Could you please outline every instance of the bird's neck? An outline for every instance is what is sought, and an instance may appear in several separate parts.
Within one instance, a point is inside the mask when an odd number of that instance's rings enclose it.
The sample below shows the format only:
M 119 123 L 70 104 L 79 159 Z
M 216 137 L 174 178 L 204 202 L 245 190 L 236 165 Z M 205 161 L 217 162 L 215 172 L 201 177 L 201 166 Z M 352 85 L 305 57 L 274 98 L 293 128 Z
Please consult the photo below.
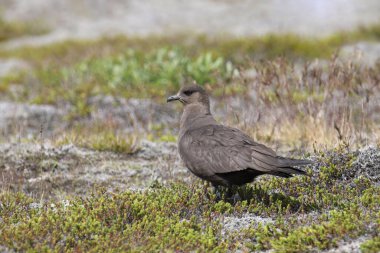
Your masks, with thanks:
M 196 128 L 207 125 L 216 124 L 218 124 L 217 123 L 211 114 L 209 105 L 208 107 L 202 104 L 191 104 L 185 106 L 180 122 L 180 138 L 187 130 Z

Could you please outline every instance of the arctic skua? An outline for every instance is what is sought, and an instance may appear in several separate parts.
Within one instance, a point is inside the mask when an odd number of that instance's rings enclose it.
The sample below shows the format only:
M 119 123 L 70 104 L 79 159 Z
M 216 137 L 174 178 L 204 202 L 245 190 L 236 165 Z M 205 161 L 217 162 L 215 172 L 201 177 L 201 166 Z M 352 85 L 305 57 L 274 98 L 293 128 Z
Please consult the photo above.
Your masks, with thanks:
M 287 158 L 279 156 L 271 149 L 263 145 L 256 142 L 249 136 L 238 129 L 226 126 L 217 122 L 211 114 L 209 96 L 201 86 L 195 85 L 182 87 L 176 95 L 167 98 L 167 102 L 179 101 L 185 106 L 180 121 L 180 129 L 178 141 L 178 148 L 180 156 L 187 168 L 194 174 L 202 179 L 209 181 L 215 186 L 222 185 L 226 186 L 241 185 L 252 182 L 258 176 L 265 174 L 288 178 L 296 174 L 305 175 L 306 172 L 293 166 L 302 166 L 312 163 L 308 160 L 302 160 Z

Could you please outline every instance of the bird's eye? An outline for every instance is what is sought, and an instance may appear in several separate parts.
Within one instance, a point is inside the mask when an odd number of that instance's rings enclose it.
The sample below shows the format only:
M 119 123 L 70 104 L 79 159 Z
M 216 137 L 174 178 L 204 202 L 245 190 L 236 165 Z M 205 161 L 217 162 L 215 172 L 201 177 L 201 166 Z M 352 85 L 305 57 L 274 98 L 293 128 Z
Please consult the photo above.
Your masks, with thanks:
M 185 91 L 184 90 L 184 94 L 187 96 L 191 96 L 195 91 L 189 90 Z

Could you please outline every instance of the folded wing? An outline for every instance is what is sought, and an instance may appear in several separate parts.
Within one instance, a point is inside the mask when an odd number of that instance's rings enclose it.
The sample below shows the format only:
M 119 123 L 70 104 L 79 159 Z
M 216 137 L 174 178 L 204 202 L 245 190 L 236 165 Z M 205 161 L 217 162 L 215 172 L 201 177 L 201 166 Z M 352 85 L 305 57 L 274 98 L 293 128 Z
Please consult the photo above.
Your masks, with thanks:
M 193 173 L 202 178 L 210 178 L 215 175 L 223 176 L 230 175 L 237 177 L 246 175 L 247 171 L 251 174 L 256 176 L 262 174 L 271 174 L 284 177 L 288 177 L 292 174 L 303 174 L 306 172 L 292 167 L 293 166 L 305 165 L 310 163 L 310 161 L 284 158 L 276 155 L 274 151 L 264 145 L 254 142 L 250 137 L 239 130 L 221 125 L 208 125 L 202 127 L 190 130 L 183 135 L 179 141 L 179 152 L 185 164 Z

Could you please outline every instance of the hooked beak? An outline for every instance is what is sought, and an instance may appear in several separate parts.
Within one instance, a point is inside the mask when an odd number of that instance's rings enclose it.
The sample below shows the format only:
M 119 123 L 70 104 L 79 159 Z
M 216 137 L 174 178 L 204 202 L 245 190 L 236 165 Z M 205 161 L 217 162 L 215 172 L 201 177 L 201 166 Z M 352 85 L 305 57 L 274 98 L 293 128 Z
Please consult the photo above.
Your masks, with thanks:
M 167 98 L 167 102 L 171 102 L 174 101 L 182 99 L 181 98 L 181 97 L 177 95 L 172 95 L 174 96 L 171 96 Z

